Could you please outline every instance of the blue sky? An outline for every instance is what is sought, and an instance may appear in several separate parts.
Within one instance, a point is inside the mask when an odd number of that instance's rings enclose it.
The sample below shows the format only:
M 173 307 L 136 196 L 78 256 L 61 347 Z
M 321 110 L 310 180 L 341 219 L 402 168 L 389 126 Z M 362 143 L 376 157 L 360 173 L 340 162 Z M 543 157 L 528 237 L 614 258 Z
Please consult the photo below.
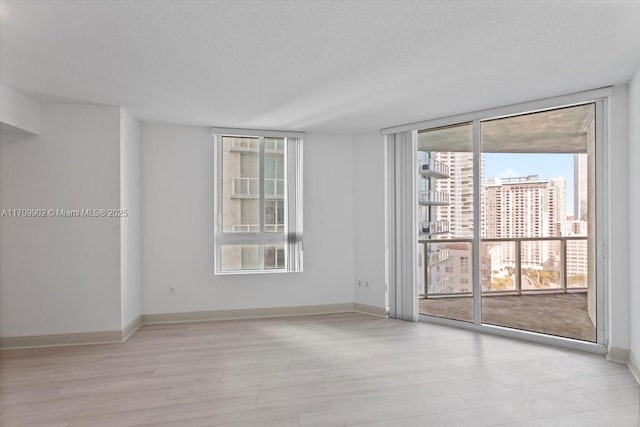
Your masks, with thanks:
M 530 153 L 521 154 L 509 153 L 484 153 L 484 177 L 515 177 L 531 175 L 538 175 L 544 179 L 548 179 L 563 176 L 567 179 L 567 215 L 573 215 L 573 195 L 574 191 L 573 184 L 574 179 L 573 154 L 552 154 Z

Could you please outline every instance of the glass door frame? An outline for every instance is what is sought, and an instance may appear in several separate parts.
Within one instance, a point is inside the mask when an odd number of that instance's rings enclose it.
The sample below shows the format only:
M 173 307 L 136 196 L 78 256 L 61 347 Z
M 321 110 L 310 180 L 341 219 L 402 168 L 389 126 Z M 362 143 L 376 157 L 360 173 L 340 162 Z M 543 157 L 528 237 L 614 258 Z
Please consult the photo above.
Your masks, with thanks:
M 608 245 L 608 238 L 604 232 L 608 227 L 609 222 L 607 209 L 608 201 L 605 190 L 604 176 L 608 173 L 605 155 L 608 144 L 608 125 L 609 98 L 614 91 L 610 87 L 590 91 L 539 100 L 416 123 L 383 130 L 383 134 L 411 130 L 420 130 L 468 123 L 472 123 L 473 137 L 473 172 L 474 232 L 472 246 L 473 323 L 424 314 L 419 314 L 419 321 L 448 325 L 547 344 L 603 354 L 607 352 L 607 328 L 606 297 L 609 291 L 606 280 L 605 245 Z M 486 121 L 586 104 L 592 103 L 595 107 L 595 223 L 596 250 L 593 259 L 595 265 L 596 319 L 596 342 L 592 342 L 482 323 L 481 248 L 481 156 L 481 123 Z

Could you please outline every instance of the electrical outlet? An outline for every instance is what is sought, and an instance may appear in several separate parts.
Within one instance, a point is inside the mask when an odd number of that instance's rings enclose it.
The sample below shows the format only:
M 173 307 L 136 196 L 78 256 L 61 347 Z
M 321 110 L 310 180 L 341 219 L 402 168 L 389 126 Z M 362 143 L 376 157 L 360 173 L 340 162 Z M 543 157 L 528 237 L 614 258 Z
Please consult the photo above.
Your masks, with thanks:
M 169 294 L 175 294 L 175 287 L 171 286 L 169 288 Z

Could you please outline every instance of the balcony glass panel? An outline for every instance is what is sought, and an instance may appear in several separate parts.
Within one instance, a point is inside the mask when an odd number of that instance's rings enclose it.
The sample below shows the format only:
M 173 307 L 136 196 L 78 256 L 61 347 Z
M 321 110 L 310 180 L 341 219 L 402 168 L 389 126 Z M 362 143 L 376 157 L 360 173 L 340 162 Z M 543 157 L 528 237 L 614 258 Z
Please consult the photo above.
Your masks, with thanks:
M 481 276 L 483 293 L 516 291 L 517 287 L 516 272 L 516 245 L 514 241 L 502 241 L 498 242 L 488 241 L 483 241 L 481 245 Z
M 540 240 L 536 241 L 521 241 L 521 281 L 523 290 L 545 290 L 562 289 L 562 284 L 560 254 L 561 245 L 559 240 Z
M 588 239 L 573 240 L 567 240 L 566 261 L 566 267 L 567 287 L 571 289 L 584 289 L 588 288 L 589 282 L 589 261 Z
M 447 242 L 443 241 L 435 243 L 423 243 L 419 252 L 420 259 L 419 263 L 421 274 L 419 281 L 421 298 L 419 303 L 420 313 L 466 321 L 473 321 L 472 312 L 473 308 L 472 293 L 471 242 Z

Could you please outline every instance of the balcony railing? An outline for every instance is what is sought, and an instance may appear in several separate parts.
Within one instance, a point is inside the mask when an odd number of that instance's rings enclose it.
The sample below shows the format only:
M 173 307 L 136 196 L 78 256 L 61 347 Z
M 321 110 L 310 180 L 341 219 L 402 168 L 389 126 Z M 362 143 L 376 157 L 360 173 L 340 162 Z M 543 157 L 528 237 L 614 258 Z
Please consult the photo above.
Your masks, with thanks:
M 231 151 L 240 152 L 259 152 L 259 139 L 238 138 L 234 138 L 231 143 Z M 265 152 L 270 153 L 277 153 L 281 154 L 284 153 L 284 139 L 265 139 Z
M 428 265 L 431 266 L 447 261 L 449 258 L 449 251 L 448 249 L 445 249 L 441 250 L 437 250 L 431 253 L 427 254 Z
M 449 194 L 445 192 L 438 191 L 432 190 L 426 190 L 419 193 L 419 204 L 424 205 L 445 205 L 449 204 Z
M 441 220 L 439 221 L 424 221 L 420 223 L 420 234 L 424 235 L 428 235 L 443 234 L 450 232 L 449 225 L 449 221 L 445 220 Z
M 244 138 L 234 138 L 231 142 L 231 151 L 252 151 L 259 152 L 259 139 L 250 138 L 252 139 Z
M 236 225 L 232 225 L 232 232 L 260 232 L 260 224 L 238 224 Z M 284 232 L 284 224 L 265 224 L 265 232 Z
M 419 160 L 419 172 L 424 176 L 430 176 L 436 178 L 449 178 L 449 166 L 441 162 L 431 158 L 426 159 Z
M 259 198 L 259 186 L 260 182 L 259 178 L 234 177 L 232 181 L 232 198 Z M 279 199 L 284 198 L 284 179 L 265 178 L 265 192 L 264 194 L 266 198 Z
M 430 284 L 429 289 L 430 293 L 441 294 L 445 293 L 450 292 L 451 281 L 451 277 L 445 277 L 432 284 Z
M 483 295 L 517 295 L 543 292 L 560 293 L 586 290 L 588 286 L 588 262 L 584 261 L 587 256 L 588 246 L 588 237 L 567 236 L 565 237 L 519 238 L 487 238 L 481 240 L 481 278 Z M 461 257 L 467 258 L 470 263 L 467 271 L 471 272 L 472 260 L 471 239 L 448 239 L 444 240 L 420 240 L 425 267 L 423 288 L 425 297 L 470 296 L 469 285 L 455 282 L 469 279 L 471 274 L 462 274 Z M 448 285 L 443 287 L 443 279 L 449 279 Z M 441 266 L 434 271 L 436 264 Z M 434 251 L 434 246 L 440 248 Z M 461 291 L 455 291 L 456 286 Z

